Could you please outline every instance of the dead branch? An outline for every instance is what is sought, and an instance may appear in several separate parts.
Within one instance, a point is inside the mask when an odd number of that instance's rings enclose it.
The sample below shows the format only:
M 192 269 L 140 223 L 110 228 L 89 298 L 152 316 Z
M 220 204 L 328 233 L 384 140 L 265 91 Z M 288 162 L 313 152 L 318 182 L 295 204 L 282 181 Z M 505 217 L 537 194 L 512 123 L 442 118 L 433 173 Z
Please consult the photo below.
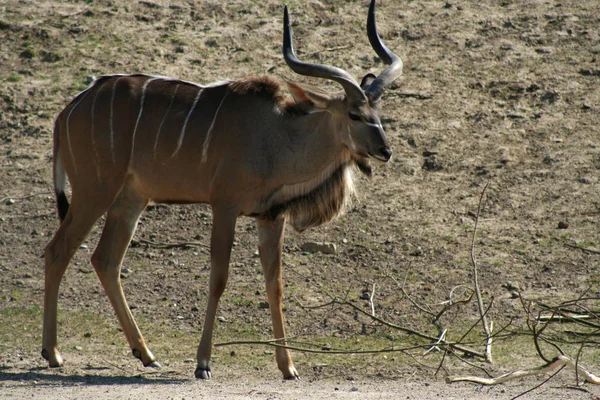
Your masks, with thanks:
M 388 322 L 376 316 L 373 316 L 359 307 L 346 300 L 339 300 L 327 293 L 326 294 L 331 297 L 334 302 L 341 305 L 347 305 L 366 316 L 381 324 L 400 331 L 408 334 L 417 336 L 430 341 L 433 343 L 437 341 L 437 337 L 432 336 L 407 328 Z M 480 352 L 454 342 L 449 342 L 444 340 L 440 343 L 452 349 L 477 357 L 485 359 L 485 355 Z
M 276 339 L 272 340 L 260 341 L 247 340 L 225 342 L 214 344 L 214 347 L 218 347 L 234 345 L 263 345 L 282 348 L 309 353 L 332 354 L 371 354 L 395 352 L 405 352 L 417 349 L 424 347 L 422 345 L 418 345 L 400 348 L 389 348 L 370 350 L 337 350 L 333 349 L 323 350 L 286 345 L 279 343 L 280 342 L 288 339 Z
M 452 292 L 453 292 L 455 288 L 453 288 L 449 296 L 450 298 L 446 303 L 449 303 L 448 304 L 444 306 L 444 307 L 435 317 L 433 321 L 434 323 L 440 319 L 443 314 L 449 310 L 458 306 L 461 305 L 470 303 L 473 298 L 475 294 L 475 291 L 471 291 L 471 295 L 467 299 L 454 302 L 452 301 L 451 296 L 452 298 Z
M 494 385 L 529 376 L 547 374 L 560 368 L 567 367 L 575 371 L 586 380 L 585 381 L 590 383 L 600 385 L 600 377 L 593 374 L 574 362 L 572 359 L 564 355 L 559 355 L 551 361 L 551 362 L 540 367 L 523 370 L 519 370 L 501 375 L 495 378 L 484 378 L 471 376 L 453 377 L 447 377 L 445 382 L 451 383 L 464 381 L 478 383 L 484 385 Z
M 511 400 L 515 400 L 520 397 L 521 397 L 537 389 L 545 384 L 556 376 L 559 372 L 563 370 L 565 366 L 563 364 L 563 366 L 559 368 L 559 369 L 546 379 L 537 385 L 523 392 L 518 395 L 511 398 Z
M 442 350 L 437 346 L 445 340 L 447 332 L 447 329 L 444 329 L 439 338 L 430 348 L 423 353 L 423 357 L 424 356 L 431 352 L 435 350 L 438 351 Z
M 144 244 L 150 247 L 161 249 L 182 248 L 201 247 L 209 249 L 208 245 L 198 242 L 190 242 L 168 243 L 164 243 L 154 242 L 144 239 L 135 239 L 131 241 L 132 245 L 136 246 L 137 245 Z
M 581 250 L 581 251 L 594 254 L 600 254 L 600 250 L 595 249 L 591 248 L 587 248 L 576 245 L 571 244 L 567 243 L 564 243 L 565 246 L 568 247 Z
M 307 58 L 321 53 L 324 52 L 332 52 L 340 50 L 343 50 L 351 47 L 351 45 L 344 45 L 340 46 L 332 47 L 317 51 L 309 53 L 304 54 L 303 56 Z
M 51 192 L 47 191 L 42 191 L 44 192 L 38 192 L 23 196 L 7 196 L 0 199 L 0 203 L 3 203 L 8 200 L 23 200 L 42 195 L 51 195 Z
M 400 285 L 398 281 L 391 275 L 386 275 L 391 278 L 401 290 L 404 296 L 405 297 L 417 308 L 423 312 L 432 316 L 435 316 L 435 314 L 429 310 L 426 309 L 415 301 L 407 292 L 405 288 L 406 280 L 408 274 L 408 270 L 405 276 L 403 285 Z
M 471 259 L 473 267 L 473 279 L 480 317 L 486 337 L 485 354 L 485 362 L 492 363 L 491 347 L 493 338 L 491 334 L 493 325 L 491 323 L 488 325 L 480 289 L 478 281 L 478 276 L 477 263 L 475 255 L 475 241 L 482 204 L 486 189 L 489 185 L 489 180 L 482 190 L 475 219 L 474 227 L 471 246 Z
M 336 302 L 332 301 L 326 303 L 320 304 L 313 306 L 309 306 L 303 305 L 301 301 L 295 296 L 293 296 L 293 298 L 303 310 L 316 309 L 323 308 L 332 305 L 336 304 L 334 303 Z
M 371 293 L 369 297 L 369 303 L 371 310 L 371 314 L 374 318 L 375 314 L 375 308 L 374 303 L 375 289 L 376 287 L 375 282 L 372 287 L 372 289 Z

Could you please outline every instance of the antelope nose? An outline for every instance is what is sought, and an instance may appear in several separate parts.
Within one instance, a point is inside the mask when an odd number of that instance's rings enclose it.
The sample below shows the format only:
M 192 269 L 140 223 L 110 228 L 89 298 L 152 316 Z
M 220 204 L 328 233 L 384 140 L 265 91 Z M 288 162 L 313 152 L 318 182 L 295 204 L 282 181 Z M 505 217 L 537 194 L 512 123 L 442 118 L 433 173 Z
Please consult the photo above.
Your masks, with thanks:
M 388 148 L 386 147 L 382 147 L 380 150 L 381 155 L 383 156 L 386 162 L 389 161 L 392 155 L 392 151 Z

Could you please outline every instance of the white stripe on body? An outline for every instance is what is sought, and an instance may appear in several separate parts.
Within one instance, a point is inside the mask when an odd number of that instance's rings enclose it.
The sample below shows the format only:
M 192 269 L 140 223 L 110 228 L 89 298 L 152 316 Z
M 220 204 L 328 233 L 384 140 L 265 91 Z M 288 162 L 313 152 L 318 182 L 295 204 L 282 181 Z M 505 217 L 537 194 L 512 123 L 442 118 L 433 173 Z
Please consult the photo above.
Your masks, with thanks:
M 73 167 L 75 174 L 77 174 L 77 167 L 74 156 L 71 143 L 70 136 L 70 126 L 69 128 L 71 114 L 83 100 L 88 95 L 95 84 L 95 82 L 84 91 L 80 93 L 81 97 L 77 102 L 70 110 L 66 120 L 66 131 L 67 143 Z
M 203 144 L 202 153 L 202 163 L 205 163 L 207 160 L 208 149 L 210 144 L 212 133 L 217 117 L 222 106 L 229 92 L 227 91 L 221 101 L 216 111 L 210 126 L 208 130 Z
M 171 109 L 180 84 L 178 83 L 175 87 L 174 93 L 171 97 L 169 105 L 161 122 L 158 129 L 153 150 L 153 159 L 156 159 L 156 151 L 159 138 L 162 128 Z
M 114 105 L 115 93 L 116 89 L 116 85 L 119 80 L 123 75 L 114 75 L 119 78 L 115 79 L 112 87 L 111 101 L 109 118 L 110 136 L 110 151 L 112 159 L 113 165 L 116 162 L 114 146 L 114 130 L 113 125 Z
M 155 80 L 161 79 L 163 78 L 153 77 L 155 78 L 150 78 L 145 81 L 142 87 L 142 94 L 140 104 L 140 109 L 137 117 L 136 122 L 132 136 L 131 145 L 131 150 L 129 162 L 129 166 L 131 166 L 133 162 L 133 159 L 135 140 L 137 130 L 143 111 L 145 96 L 147 87 L 149 83 Z
M 95 127 L 95 110 L 97 98 L 104 85 L 109 81 L 107 79 L 98 89 L 95 96 L 92 104 L 91 113 L 91 134 L 92 148 L 94 152 L 93 161 L 96 169 L 97 175 L 98 180 L 101 181 L 100 167 L 99 169 L 100 160 L 98 150 L 95 139 L 94 135 Z
M 203 89 L 199 89 L 199 90 L 189 111 L 184 122 L 180 135 L 178 139 L 177 145 L 174 151 L 171 156 L 172 159 L 176 154 L 177 154 L 180 149 L 182 145 L 185 134 L 186 128 L 190 117 L 194 110 L 203 91 Z

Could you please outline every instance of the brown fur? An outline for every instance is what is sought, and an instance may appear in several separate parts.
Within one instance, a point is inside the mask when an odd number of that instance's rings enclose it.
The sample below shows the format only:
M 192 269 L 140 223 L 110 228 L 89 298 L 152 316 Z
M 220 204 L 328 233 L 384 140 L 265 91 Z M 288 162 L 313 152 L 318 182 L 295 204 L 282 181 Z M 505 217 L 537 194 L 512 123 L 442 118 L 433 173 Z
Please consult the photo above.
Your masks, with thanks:
M 352 183 L 348 182 L 347 169 L 355 167 L 365 175 L 370 177 L 372 172 L 367 160 L 353 158 L 351 162 L 343 164 L 334 171 L 332 175 L 317 187 L 308 193 L 291 199 L 283 203 L 271 205 L 268 211 L 262 214 L 252 216 L 274 220 L 281 215 L 285 214 L 289 223 L 299 232 L 328 223 L 343 214 L 346 206 L 350 200 Z M 269 204 L 268 196 L 263 203 Z
M 283 113 L 290 115 L 307 115 L 310 105 L 305 102 L 296 102 L 291 96 L 287 95 L 283 82 L 270 76 L 250 76 L 242 78 L 229 84 L 229 88 L 233 93 L 241 95 L 257 95 L 273 101 Z

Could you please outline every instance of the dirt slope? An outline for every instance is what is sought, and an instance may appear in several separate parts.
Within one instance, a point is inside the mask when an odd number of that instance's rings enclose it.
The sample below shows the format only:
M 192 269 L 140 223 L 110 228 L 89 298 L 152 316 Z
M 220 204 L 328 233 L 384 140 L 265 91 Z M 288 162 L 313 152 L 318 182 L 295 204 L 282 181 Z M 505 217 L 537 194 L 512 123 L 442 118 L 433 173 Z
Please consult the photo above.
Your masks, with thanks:
M 373 180 L 358 180 L 359 199 L 341 220 L 300 235 L 288 228 L 285 249 L 285 310 L 289 335 L 324 348 L 365 349 L 416 345 L 415 339 L 369 320 L 347 307 L 304 308 L 329 302 L 328 293 L 344 297 L 366 311 L 370 305 L 360 297 L 376 285 L 376 314 L 396 324 L 438 335 L 429 315 L 413 304 L 438 312 L 453 289 L 471 285 L 470 246 L 477 206 L 483 186 L 490 181 L 476 245 L 486 305 L 494 298 L 489 317 L 506 330 L 497 338 L 494 366 L 483 365 L 495 375 L 517 368 L 541 365 L 526 331 L 525 314 L 515 291 L 527 299 L 550 304 L 584 296 L 591 311 L 600 305 L 600 254 L 575 248 L 599 249 L 600 178 L 600 6 L 597 1 L 464 1 L 458 2 L 420 1 L 381 1 L 377 22 L 385 43 L 405 60 L 404 75 L 383 96 L 382 116 L 395 154 L 392 163 L 377 166 Z M 272 349 L 261 345 L 216 347 L 213 363 L 214 382 L 202 384 L 190 380 L 206 302 L 208 252 L 204 246 L 164 249 L 143 245 L 131 246 L 124 264 L 123 283 L 131 307 L 164 371 L 144 371 L 131 355 L 89 260 L 102 229 L 99 222 L 73 260 L 61 286 L 59 343 L 67 363 L 64 369 L 47 370 L 40 356 L 44 247 L 57 228 L 51 180 L 52 124 L 57 113 L 96 76 L 117 73 L 143 73 L 171 76 L 202 83 L 254 74 L 271 74 L 339 91 L 335 84 L 300 78 L 288 69 L 280 56 L 282 8 L 281 1 L 64 1 L 0 1 L 0 397 L 67 398 L 103 396 L 137 398 L 214 396 L 224 398 L 390 398 L 389 393 L 401 393 L 400 398 L 508 398 L 540 382 L 531 380 L 506 388 L 483 389 L 469 385 L 447 386 L 440 381 L 444 374 L 483 374 L 480 370 L 450 358 L 435 378 L 441 353 L 423 356 L 423 349 L 405 353 L 341 356 L 293 352 L 303 382 L 280 385 Z M 364 1 L 290 1 L 296 45 L 300 58 L 341 67 L 358 77 L 384 69 L 366 40 L 365 25 L 368 4 Z M 215 341 L 271 339 L 271 328 L 256 247 L 256 229 L 251 219 L 239 220 L 229 283 L 221 304 Z M 208 206 L 151 206 L 143 215 L 135 238 L 160 243 L 209 242 L 211 215 Z M 474 302 L 448 312 L 442 321 L 452 341 L 459 339 L 478 318 Z M 563 370 L 555 391 L 537 391 L 526 398 L 599 398 L 599 389 L 586 387 L 587 393 L 564 388 L 575 378 Z M 306 240 L 335 242 L 337 254 L 305 253 L 299 248 Z M 582 363 L 600 374 L 599 348 L 592 343 L 582 352 Z M 469 345 L 478 346 L 484 341 L 477 328 L 469 337 Z M 565 345 L 574 357 L 579 346 Z M 557 351 L 550 347 L 544 349 L 551 358 Z

